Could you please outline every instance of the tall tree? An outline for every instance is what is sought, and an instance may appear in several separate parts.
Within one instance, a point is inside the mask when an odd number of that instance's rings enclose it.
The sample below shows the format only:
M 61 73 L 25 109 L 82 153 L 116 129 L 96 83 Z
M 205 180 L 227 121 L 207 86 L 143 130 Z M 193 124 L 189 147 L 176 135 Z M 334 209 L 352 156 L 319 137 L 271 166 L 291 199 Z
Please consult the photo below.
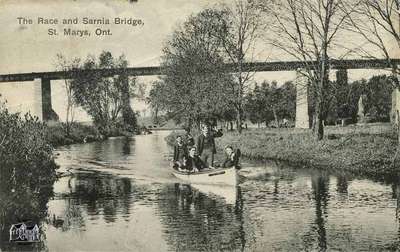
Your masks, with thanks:
M 279 118 L 278 111 L 280 107 L 280 102 L 282 99 L 282 95 L 280 91 L 277 86 L 277 82 L 275 81 L 273 81 L 268 87 L 266 94 L 265 94 L 267 102 L 266 102 L 269 107 L 269 109 L 272 113 L 275 122 L 275 126 L 278 127 L 279 127 Z
M 166 110 L 173 119 L 178 122 L 182 122 L 190 126 L 194 124 L 199 126 L 201 121 L 208 121 L 223 113 L 227 109 L 229 109 L 229 93 L 226 92 L 232 80 L 230 76 L 226 71 L 223 59 L 219 52 L 221 47 L 221 41 L 216 35 L 220 30 L 220 13 L 211 9 L 207 9 L 195 15 L 190 16 L 186 22 L 174 32 L 163 50 L 162 67 L 164 75 L 156 84 L 150 94 L 150 98 L 153 108 Z
M 342 119 L 344 123 L 345 118 L 349 118 L 350 116 L 349 105 L 350 105 L 348 97 L 350 86 L 349 88 L 348 82 L 348 78 L 347 71 L 345 70 L 338 70 L 336 74 L 335 90 L 336 110 L 338 118 Z
M 162 111 L 165 105 L 163 105 L 168 103 L 164 100 L 165 96 L 166 95 L 162 95 L 167 92 L 162 90 L 164 86 L 162 82 L 158 81 L 154 81 L 152 84 L 152 87 L 147 98 L 146 99 L 146 103 L 149 104 L 152 111 L 152 118 L 154 123 L 158 124 L 159 120 L 159 112 Z
M 232 86 L 230 89 L 233 98 L 233 105 L 236 110 L 236 116 L 237 128 L 240 134 L 242 127 L 242 123 L 244 112 L 243 106 L 248 84 L 251 82 L 253 70 L 244 70 L 244 63 L 253 61 L 255 56 L 256 43 L 259 36 L 259 31 L 262 27 L 261 16 L 261 9 L 251 1 L 243 0 L 235 0 L 232 5 L 223 5 L 221 18 L 223 22 L 222 32 L 218 33 L 220 39 L 221 39 L 226 61 L 232 64 L 234 68 L 234 81 L 230 83 Z
M 268 16 L 272 17 L 270 28 L 272 36 L 267 38 L 269 43 L 283 51 L 289 56 L 303 62 L 304 68 L 303 74 L 307 76 L 309 82 L 313 87 L 315 97 L 314 130 L 316 139 L 321 140 L 324 134 L 323 123 L 326 104 L 326 87 L 329 81 L 329 59 L 338 54 L 333 52 L 338 46 L 342 40 L 340 36 L 344 30 L 345 26 L 345 21 L 358 3 L 354 2 L 350 5 L 341 0 L 283 0 L 281 1 L 272 1 L 268 4 L 264 4 L 264 8 Z
M 289 81 L 283 84 L 280 88 L 281 94 L 282 92 L 280 103 L 280 109 L 279 113 L 282 118 L 285 118 L 293 120 L 295 119 L 296 107 L 296 88 L 293 82 Z
M 275 126 L 280 126 L 279 121 L 284 118 L 293 120 L 295 118 L 296 90 L 294 84 L 291 82 L 287 82 L 279 87 L 275 80 L 271 84 L 265 81 L 260 86 L 256 84 L 253 90 L 250 91 L 246 96 L 245 110 L 246 114 L 252 123 L 256 123 L 258 124 L 264 122 L 267 126 L 273 119 L 275 122 Z
M 377 121 L 389 121 L 390 117 L 391 103 L 391 98 L 393 87 L 387 83 L 390 83 L 390 77 L 383 75 L 374 76 L 369 79 L 365 87 L 364 93 L 366 96 L 366 104 L 365 109 L 370 116 L 372 120 Z
M 61 54 L 57 54 L 57 58 L 55 64 L 56 70 L 64 72 L 70 72 L 70 79 L 64 79 L 64 87 L 66 92 L 67 98 L 66 114 L 65 125 L 66 134 L 69 135 L 70 133 L 72 123 L 73 125 L 74 119 L 76 102 L 73 96 L 74 96 L 71 79 L 73 79 L 76 74 L 80 64 L 80 58 L 75 58 L 69 61 L 65 56 Z
M 383 56 L 387 61 L 391 67 L 391 71 L 392 75 L 391 82 L 394 88 L 400 92 L 400 68 L 393 60 L 394 58 L 399 56 L 400 46 L 400 0 L 363 0 L 355 15 L 352 15 L 349 21 L 351 25 L 350 29 L 361 36 L 368 44 L 373 46 L 374 49 L 378 49 L 378 54 L 370 52 L 372 51 L 376 52 L 376 50 L 365 50 L 361 51 L 364 56 L 375 58 Z M 393 116 L 397 125 L 398 145 L 394 160 L 396 160 L 400 155 L 400 113 L 397 109 Z
M 259 128 L 261 123 L 265 122 L 267 120 L 265 111 L 266 106 L 266 102 L 264 88 L 256 84 L 253 90 L 246 95 L 246 102 L 244 107 L 245 109 L 245 113 L 250 121 L 257 124 Z
M 354 32 L 362 36 L 362 37 L 368 44 L 374 46 L 373 50 L 366 49 L 362 50 L 363 55 L 372 58 L 384 57 L 390 65 L 394 79 L 394 85 L 398 88 L 399 86 L 400 70 L 398 65 L 393 62 L 393 58 L 398 57 L 398 52 L 400 49 L 400 0 L 362 0 L 360 5 L 356 12 L 351 15 L 348 23 L 350 23 L 349 29 Z
M 104 69 L 126 69 L 128 64 L 123 54 L 115 59 L 110 52 L 103 51 L 97 60 L 94 56 L 88 56 L 79 69 L 87 71 L 80 71 L 71 82 L 75 101 L 84 108 L 87 113 L 92 117 L 93 121 L 103 133 L 108 134 L 112 126 L 116 126 L 118 118 L 123 111 L 125 123 L 135 123 L 134 115 L 133 111 L 129 112 L 129 96 L 128 96 L 130 88 L 134 87 L 136 83 L 134 78 L 129 78 L 125 73 L 106 78 L 102 77 L 100 73 L 93 70 Z

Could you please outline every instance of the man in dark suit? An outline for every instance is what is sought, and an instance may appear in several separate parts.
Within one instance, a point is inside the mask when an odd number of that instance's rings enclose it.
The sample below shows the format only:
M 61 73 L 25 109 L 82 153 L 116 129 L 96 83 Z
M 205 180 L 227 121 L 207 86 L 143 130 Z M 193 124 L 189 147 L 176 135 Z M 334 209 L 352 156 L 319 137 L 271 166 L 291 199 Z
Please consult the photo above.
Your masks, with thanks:
M 198 153 L 203 161 L 206 163 L 207 167 L 212 166 L 213 166 L 214 160 L 214 154 L 216 154 L 215 138 L 217 137 L 221 137 L 223 135 L 222 130 L 217 130 L 219 131 L 213 130 L 211 132 L 208 126 L 204 126 L 202 130 L 202 134 L 198 137 L 197 142 L 197 149 Z
M 194 139 L 190 132 L 190 127 L 186 127 L 188 128 L 185 128 L 185 137 L 184 141 L 188 148 L 189 149 L 195 145 Z
M 226 168 L 235 167 L 238 169 L 239 169 L 239 160 L 241 153 L 239 149 L 238 149 L 235 151 L 234 151 L 232 146 L 229 146 L 225 147 L 226 158 L 222 166 L 222 167 Z
M 184 163 L 184 169 L 191 172 L 196 172 L 200 171 L 205 168 L 206 168 L 206 165 L 196 153 L 196 146 L 195 148 L 194 146 L 189 149 L 188 157 L 184 157 L 183 165 Z

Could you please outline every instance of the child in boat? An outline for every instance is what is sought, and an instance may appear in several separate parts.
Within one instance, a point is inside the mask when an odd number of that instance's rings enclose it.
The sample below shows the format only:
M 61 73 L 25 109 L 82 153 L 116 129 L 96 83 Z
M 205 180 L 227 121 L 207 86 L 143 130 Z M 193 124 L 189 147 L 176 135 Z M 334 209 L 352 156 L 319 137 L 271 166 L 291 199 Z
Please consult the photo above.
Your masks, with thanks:
M 223 164 L 223 167 L 225 168 L 234 167 L 238 167 L 239 165 L 240 151 L 238 148 L 235 153 L 232 146 L 228 146 L 226 147 L 225 148 L 226 158 Z
M 196 154 L 196 147 L 194 147 L 194 146 L 189 149 L 189 154 L 188 156 L 184 158 L 184 169 L 187 169 L 185 170 L 190 171 L 197 172 L 207 167 L 204 161 L 197 155 Z
M 176 168 L 183 167 L 183 161 L 185 156 L 187 156 L 187 147 L 183 141 L 181 136 L 177 136 L 176 138 L 176 142 L 174 146 L 173 167 Z

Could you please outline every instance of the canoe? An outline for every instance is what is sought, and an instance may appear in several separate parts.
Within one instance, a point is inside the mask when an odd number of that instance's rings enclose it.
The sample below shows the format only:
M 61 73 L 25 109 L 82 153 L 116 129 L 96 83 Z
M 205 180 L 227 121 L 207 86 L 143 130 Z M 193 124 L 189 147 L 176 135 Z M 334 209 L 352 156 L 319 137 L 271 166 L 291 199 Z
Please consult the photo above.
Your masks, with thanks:
M 230 168 L 205 169 L 201 171 L 197 172 L 189 172 L 179 171 L 173 168 L 173 175 L 178 178 L 184 181 L 188 182 L 192 184 L 201 184 L 224 185 L 236 185 L 238 181 L 237 169 L 234 167 Z

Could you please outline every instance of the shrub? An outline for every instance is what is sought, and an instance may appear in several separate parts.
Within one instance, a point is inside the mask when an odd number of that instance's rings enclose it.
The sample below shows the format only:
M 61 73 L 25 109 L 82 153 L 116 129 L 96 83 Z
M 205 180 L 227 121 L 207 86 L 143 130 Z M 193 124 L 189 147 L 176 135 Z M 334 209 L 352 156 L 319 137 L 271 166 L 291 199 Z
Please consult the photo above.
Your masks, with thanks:
M 0 229 L 4 229 L 4 223 L 11 221 L 17 221 L 26 218 L 33 219 L 38 218 L 39 213 L 43 214 L 43 210 L 51 192 L 51 188 L 56 178 L 56 171 L 57 167 L 52 154 L 52 147 L 46 140 L 47 126 L 28 114 L 23 117 L 18 114 L 11 113 L 0 103 L 0 225 Z
M 90 142 L 103 139 L 103 137 L 96 128 L 92 126 L 74 123 L 70 125 L 69 135 L 64 127 L 66 127 L 64 123 L 60 123 L 48 127 L 47 134 L 47 138 L 50 144 L 54 146 L 66 145 L 76 143 Z

